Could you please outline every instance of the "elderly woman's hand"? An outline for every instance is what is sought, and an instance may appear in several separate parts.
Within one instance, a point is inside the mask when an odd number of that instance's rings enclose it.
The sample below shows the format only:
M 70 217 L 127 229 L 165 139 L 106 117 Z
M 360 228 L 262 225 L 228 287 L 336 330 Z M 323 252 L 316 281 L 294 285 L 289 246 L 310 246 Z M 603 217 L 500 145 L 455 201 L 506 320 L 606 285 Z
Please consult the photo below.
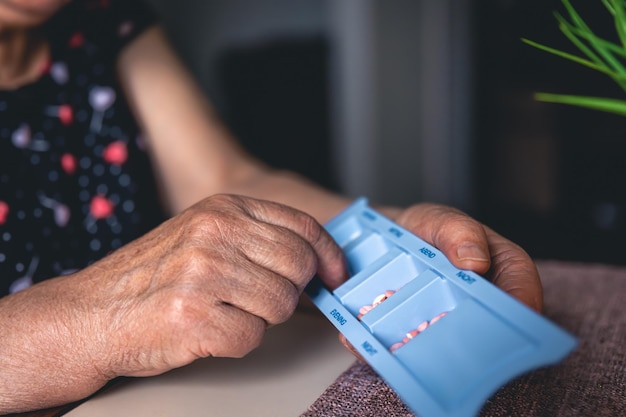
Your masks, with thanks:
M 527 253 L 519 246 L 459 210 L 443 205 L 424 203 L 394 213 L 395 221 L 442 251 L 456 267 L 471 270 L 489 279 L 497 286 L 536 311 L 542 311 L 542 288 L 538 272 L 534 263 Z
M 308 215 L 283 205 L 248 198 L 220 195 L 205 199 L 140 238 L 75 274 L 50 280 L 0 300 L 2 339 L 0 346 L 0 411 L 39 408 L 75 400 L 87 396 L 115 376 L 145 376 L 158 374 L 206 356 L 241 357 L 259 345 L 268 326 L 285 321 L 292 315 L 306 284 L 317 273 L 329 287 L 337 287 L 346 277 L 345 262 L 341 250 L 318 222 Z
M 144 237 L 84 271 L 94 273 L 100 283 L 100 291 L 106 293 L 105 304 L 101 306 L 110 336 L 115 343 L 111 348 L 115 365 L 111 371 L 116 375 L 152 375 L 186 364 L 198 358 L 210 356 L 241 357 L 259 345 L 268 326 L 283 322 L 292 315 L 305 286 L 317 272 L 329 286 L 337 286 L 345 277 L 346 272 L 342 252 L 329 235 L 312 217 L 288 207 L 263 201 L 230 196 L 216 196 L 198 203 Z
M 388 217 L 442 251 L 455 266 L 462 269 L 471 270 L 491 280 L 497 286 L 533 309 L 539 312 L 542 307 L 542 287 L 537 269 L 533 261 L 522 248 L 459 210 L 448 206 L 428 203 L 420 203 L 405 209 L 382 207 L 378 209 Z M 343 344 L 358 358 L 364 360 L 341 333 L 339 337 Z

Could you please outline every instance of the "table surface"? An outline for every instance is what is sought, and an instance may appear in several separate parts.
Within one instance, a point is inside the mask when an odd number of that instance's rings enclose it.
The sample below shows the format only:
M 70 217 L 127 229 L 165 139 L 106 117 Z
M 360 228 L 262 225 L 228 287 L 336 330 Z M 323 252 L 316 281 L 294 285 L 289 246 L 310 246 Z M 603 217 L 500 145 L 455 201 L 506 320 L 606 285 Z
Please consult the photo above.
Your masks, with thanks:
M 199 360 L 188 366 L 154 377 L 121 380 L 81 404 L 19 415 L 21 417 L 92 417 L 117 415 L 148 416 L 194 416 L 201 415 L 210 417 L 248 415 L 275 417 L 300 415 L 355 361 L 355 357 L 339 342 L 336 329 L 318 312 L 310 313 L 297 313 L 287 322 L 269 329 L 261 346 L 242 359 L 214 358 Z

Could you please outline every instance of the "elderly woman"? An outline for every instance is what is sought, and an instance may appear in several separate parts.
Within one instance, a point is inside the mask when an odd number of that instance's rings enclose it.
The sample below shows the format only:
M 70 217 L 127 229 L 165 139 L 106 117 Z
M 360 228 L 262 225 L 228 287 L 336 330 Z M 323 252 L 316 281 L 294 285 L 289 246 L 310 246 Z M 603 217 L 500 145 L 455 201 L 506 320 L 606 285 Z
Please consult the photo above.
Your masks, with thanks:
M 205 356 L 242 356 L 258 345 L 268 327 L 291 317 L 304 286 L 317 273 L 331 289 L 347 278 L 341 250 L 320 225 L 348 205 L 349 199 L 324 189 L 292 173 L 273 170 L 246 153 L 229 134 L 169 45 L 149 10 L 130 0 L 0 0 L 0 293 L 0 413 L 41 408 L 84 398 L 116 376 L 153 376 Z M 522 249 L 455 209 L 431 204 L 418 204 L 408 208 L 377 207 L 387 215 L 440 248 L 459 267 L 489 274 L 496 284 L 535 309 L 540 309 L 542 292 L 535 266 Z

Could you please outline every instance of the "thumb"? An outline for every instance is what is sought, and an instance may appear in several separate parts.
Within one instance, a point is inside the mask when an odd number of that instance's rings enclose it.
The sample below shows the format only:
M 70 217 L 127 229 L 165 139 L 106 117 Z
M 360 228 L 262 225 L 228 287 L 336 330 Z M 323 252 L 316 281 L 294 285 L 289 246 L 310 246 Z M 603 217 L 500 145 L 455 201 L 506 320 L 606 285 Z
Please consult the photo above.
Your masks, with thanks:
M 483 225 L 466 214 L 455 208 L 434 204 L 426 203 L 413 206 L 400 214 L 396 219 L 397 223 L 442 251 L 455 266 L 461 269 L 471 270 L 479 274 L 485 274 L 491 266 L 491 259 L 487 235 Z

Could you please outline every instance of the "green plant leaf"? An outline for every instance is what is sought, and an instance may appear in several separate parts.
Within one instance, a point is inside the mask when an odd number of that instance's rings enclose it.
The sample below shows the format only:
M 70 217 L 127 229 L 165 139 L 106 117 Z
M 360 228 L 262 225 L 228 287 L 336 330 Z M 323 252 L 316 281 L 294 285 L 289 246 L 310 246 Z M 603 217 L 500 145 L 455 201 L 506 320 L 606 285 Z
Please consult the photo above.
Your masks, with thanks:
M 586 24 L 579 14 L 571 4 L 569 0 L 562 0 L 562 1 L 573 23 L 578 27 L 586 31 L 591 32 L 590 28 Z
M 586 55 L 594 62 L 598 64 L 605 63 L 619 73 L 626 73 L 624 66 L 613 55 L 613 51 L 617 50 L 620 54 L 624 54 L 624 50 L 620 46 L 598 37 L 592 32 L 582 30 L 572 25 L 561 16 L 556 13 L 556 18 L 560 23 L 559 27 L 566 37 L 582 52 Z M 592 46 L 594 50 L 600 54 L 604 61 L 588 48 L 579 38 L 587 41 Z
M 612 77 L 612 78 L 626 80 L 626 76 L 615 72 L 611 70 L 604 66 L 601 66 L 592 62 L 588 60 L 572 54 L 564 52 L 530 40 L 525 38 L 521 38 L 523 42 L 536 48 L 555 55 L 572 61 L 587 67 L 594 70 L 601 72 Z
M 624 63 L 626 56 L 626 0 L 601 0 L 614 24 L 615 30 L 619 39 L 619 44 L 602 38 L 595 34 L 572 5 L 571 0 L 561 0 L 566 12 L 567 19 L 558 13 L 555 13 L 559 28 L 566 38 L 581 52 L 583 56 L 572 54 L 526 39 L 521 40 L 527 44 L 549 53 L 574 62 L 609 76 L 626 92 L 626 67 Z M 618 114 L 626 117 L 626 101 L 608 98 L 545 93 L 536 93 L 535 98 L 540 101 L 573 105 Z
M 601 0 L 604 5 L 610 13 L 614 16 L 615 16 L 615 11 L 612 4 L 611 5 L 611 0 Z
M 606 67 L 605 63 L 590 49 L 582 42 L 578 39 L 577 35 L 582 36 L 575 31 L 582 32 L 581 30 L 569 24 L 563 17 L 558 14 L 554 14 L 556 18 L 559 23 L 559 28 L 564 35 L 585 55 L 593 62 L 599 66 Z M 592 42 L 592 46 L 597 50 L 598 48 Z
M 613 7 L 615 20 L 615 24 L 616 30 L 621 41 L 623 48 L 626 48 L 626 13 L 624 9 L 624 4 L 622 0 L 613 1 Z
M 596 49 L 604 49 L 609 51 L 613 54 L 616 54 L 626 59 L 626 50 L 622 46 L 615 43 L 599 37 L 590 32 L 586 32 L 564 21 L 562 24 L 566 24 L 574 35 L 585 40 L 591 44 L 593 44 Z
M 563 104 L 572 105 L 600 111 L 608 112 L 626 116 L 626 101 L 623 100 L 599 97 L 580 96 L 559 94 L 545 93 L 536 93 L 534 98 L 539 101 Z

